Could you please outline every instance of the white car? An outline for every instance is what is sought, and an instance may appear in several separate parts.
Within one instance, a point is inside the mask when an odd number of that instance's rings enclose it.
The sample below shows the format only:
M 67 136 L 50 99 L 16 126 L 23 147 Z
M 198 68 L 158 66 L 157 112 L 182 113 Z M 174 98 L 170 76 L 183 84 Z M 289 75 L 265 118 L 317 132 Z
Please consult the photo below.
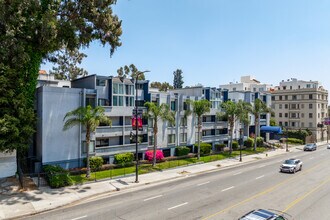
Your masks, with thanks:
M 288 159 L 283 162 L 283 163 L 280 167 L 280 172 L 284 172 L 295 173 L 297 171 L 301 171 L 302 169 L 302 161 L 298 159 L 290 158 L 292 159 Z
M 330 149 L 330 144 L 327 144 L 327 149 Z

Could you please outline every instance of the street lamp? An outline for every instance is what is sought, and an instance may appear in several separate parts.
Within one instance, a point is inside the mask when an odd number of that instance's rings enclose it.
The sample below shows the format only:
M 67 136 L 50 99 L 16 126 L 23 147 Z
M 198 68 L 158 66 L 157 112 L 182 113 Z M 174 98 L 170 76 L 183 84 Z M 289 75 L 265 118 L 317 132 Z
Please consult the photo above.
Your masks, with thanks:
M 139 160 L 138 155 L 138 104 L 137 100 L 138 98 L 137 89 L 137 85 L 138 77 L 142 74 L 151 71 L 147 70 L 142 72 L 140 71 L 139 70 L 136 74 L 135 81 L 135 94 L 136 92 L 135 101 L 135 121 L 136 137 L 135 142 L 136 140 L 136 176 L 135 183 L 138 183 L 138 164 Z
M 286 152 L 289 152 L 288 145 L 288 135 L 289 131 L 288 133 L 288 127 L 286 127 Z
M 240 142 L 239 140 L 240 148 L 240 157 L 239 161 L 242 162 L 242 151 L 243 137 L 242 135 L 243 133 L 242 127 L 241 126 L 239 133 L 240 131 L 240 140 L 239 138 Z

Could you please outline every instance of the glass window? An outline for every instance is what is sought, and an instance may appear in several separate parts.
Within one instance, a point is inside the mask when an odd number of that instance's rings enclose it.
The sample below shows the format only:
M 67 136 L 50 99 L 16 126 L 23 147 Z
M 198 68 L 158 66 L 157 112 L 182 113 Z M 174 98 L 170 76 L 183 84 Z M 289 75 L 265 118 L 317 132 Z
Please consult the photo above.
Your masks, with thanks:
M 181 118 L 180 125 L 183 126 L 187 126 L 187 118 L 183 118 L 185 117 Z
M 187 133 L 181 133 L 180 136 L 180 143 L 184 143 L 187 142 Z
M 104 79 L 96 79 L 96 86 L 105 86 L 106 82 L 106 80 Z
M 175 134 L 169 134 L 168 137 L 168 144 L 172 144 L 175 143 Z
M 309 109 L 312 109 L 313 108 L 313 104 L 309 104 Z
M 309 113 L 309 118 L 313 118 L 313 113 Z
M 176 101 L 171 101 L 171 110 L 174 111 L 176 110 Z
M 122 84 L 118 84 L 118 93 L 120 94 L 124 94 L 124 85 Z
M 123 106 L 123 96 L 118 96 L 118 106 Z
M 95 100 L 97 100 L 93 97 L 86 97 L 86 106 L 90 105 L 91 107 L 95 108 Z
M 113 96 L 113 106 L 118 106 L 118 96 Z
M 109 145 L 109 138 L 96 138 L 96 147 L 110 146 Z
M 282 104 L 279 104 L 279 109 L 282 109 Z
M 309 94 L 309 99 L 313 99 L 313 95 L 311 94 Z
M 118 94 L 118 84 L 113 84 L 113 94 Z

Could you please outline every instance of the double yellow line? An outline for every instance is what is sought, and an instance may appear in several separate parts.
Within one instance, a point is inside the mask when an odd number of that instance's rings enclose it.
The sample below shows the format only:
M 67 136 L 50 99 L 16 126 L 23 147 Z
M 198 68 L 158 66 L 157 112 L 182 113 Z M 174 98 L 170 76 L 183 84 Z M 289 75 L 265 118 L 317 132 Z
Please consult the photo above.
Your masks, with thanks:
M 311 168 L 307 169 L 295 176 L 285 180 L 261 192 L 257 194 L 226 208 L 220 211 L 208 216 L 202 219 L 205 220 L 210 219 L 229 210 L 246 203 L 261 196 L 269 193 L 273 191 L 280 186 L 299 177 L 300 176 L 308 173 L 319 167 L 322 163 L 319 163 L 319 164 Z M 329 179 L 326 180 L 322 182 L 323 183 L 311 191 L 300 197 L 288 205 L 286 209 L 281 212 L 285 212 L 288 210 L 296 204 L 315 191 L 321 187 L 325 184 L 330 181 L 330 176 Z

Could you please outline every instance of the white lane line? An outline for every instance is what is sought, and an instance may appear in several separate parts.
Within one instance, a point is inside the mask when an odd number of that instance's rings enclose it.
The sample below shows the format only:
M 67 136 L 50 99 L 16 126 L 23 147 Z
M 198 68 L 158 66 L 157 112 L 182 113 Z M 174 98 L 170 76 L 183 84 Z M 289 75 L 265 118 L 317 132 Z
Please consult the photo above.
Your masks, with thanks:
M 315 157 L 311 157 L 308 159 L 313 159 Z
M 162 195 L 159 195 L 152 197 L 142 200 L 145 201 L 146 201 L 158 198 L 164 196 Z
M 80 219 L 85 218 L 88 216 L 86 215 L 83 216 L 71 219 L 72 220 L 76 220 Z
M 179 204 L 179 205 L 168 208 L 168 210 L 174 209 L 188 204 L 188 202 L 184 202 L 186 203 Z
M 257 168 L 260 168 L 265 167 L 267 165 L 262 165 Z
M 232 175 L 235 175 L 233 176 L 241 174 L 243 172 L 239 172 Z
M 199 186 L 200 186 L 210 183 L 210 181 L 209 181 L 202 183 L 196 185 Z
M 264 177 L 264 175 L 260 176 L 255 179 L 259 179 Z
M 230 186 L 232 187 L 229 187 L 225 189 L 222 190 L 222 192 L 229 190 L 234 188 L 234 186 Z

